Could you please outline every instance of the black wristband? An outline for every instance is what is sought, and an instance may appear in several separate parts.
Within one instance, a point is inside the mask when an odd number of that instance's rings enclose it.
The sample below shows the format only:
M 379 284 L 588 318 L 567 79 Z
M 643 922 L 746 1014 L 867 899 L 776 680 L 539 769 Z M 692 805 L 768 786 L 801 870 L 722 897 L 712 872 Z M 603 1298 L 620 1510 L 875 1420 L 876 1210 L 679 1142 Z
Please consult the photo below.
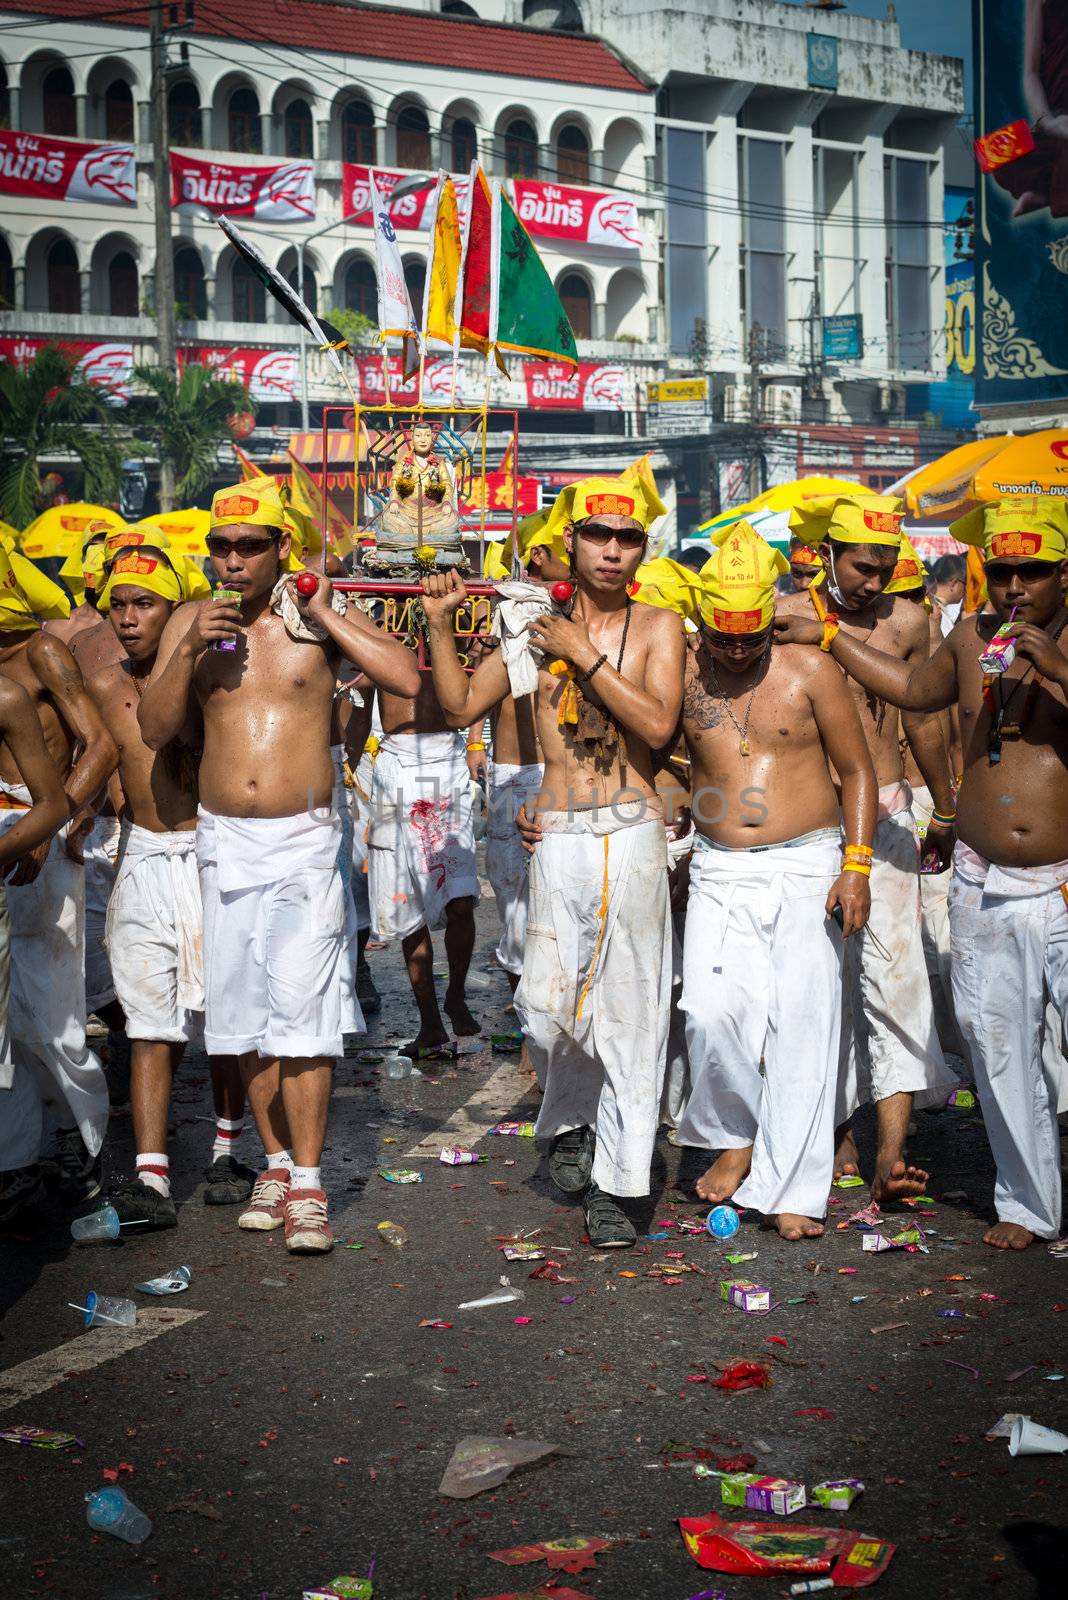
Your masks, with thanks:
M 582 681 L 587 682 L 594 675 L 607 660 L 607 654 L 602 654 L 589 669 L 583 672 L 580 671 L 578 675 Z

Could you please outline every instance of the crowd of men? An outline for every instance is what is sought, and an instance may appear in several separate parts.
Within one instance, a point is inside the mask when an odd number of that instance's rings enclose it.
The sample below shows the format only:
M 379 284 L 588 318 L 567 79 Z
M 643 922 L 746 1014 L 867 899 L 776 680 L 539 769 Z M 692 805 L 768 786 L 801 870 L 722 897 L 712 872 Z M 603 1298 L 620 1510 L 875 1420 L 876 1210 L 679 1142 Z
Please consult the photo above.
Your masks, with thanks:
M 537 1126 L 555 1185 L 580 1199 L 590 1244 L 625 1248 L 637 1237 L 625 1202 L 647 1194 L 658 1128 L 694 1152 L 697 1197 L 753 1209 L 790 1241 L 819 1236 L 833 1177 L 859 1170 L 851 1119 L 863 1101 L 876 1108 L 872 1198 L 885 1207 L 915 1199 L 928 1182 L 906 1153 L 912 1109 L 943 1105 L 961 1078 L 976 1082 L 997 1171 L 991 1246 L 1016 1249 L 1061 1233 L 1059 1100 L 1064 1098 L 1068 978 L 1068 609 L 1068 512 L 1060 499 L 1008 499 L 968 516 L 953 531 L 983 554 L 986 595 L 968 612 L 958 558 L 926 578 L 892 497 L 855 494 L 801 502 L 790 561 L 743 521 L 721 532 L 700 568 L 647 554 L 649 528 L 664 509 L 647 470 L 573 484 L 518 532 L 519 577 L 503 551 L 491 552 L 486 571 L 498 580 L 492 634 L 462 653 L 455 626 L 468 594 L 457 570 L 427 574 L 421 602 L 429 671 L 375 609 L 299 575 L 303 527 L 270 477 L 217 493 L 207 544 L 216 587 L 152 525 L 92 531 L 63 571 L 75 603 L 13 548 L 0 549 L 0 1043 L 0 1222 L 32 1219 L 48 1188 L 69 1207 L 97 1203 L 110 1099 L 125 1099 L 121 1057 L 127 1040 L 135 1170 L 110 1193 L 121 1220 L 149 1230 L 177 1225 L 166 1146 L 171 1085 L 186 1044 L 209 1056 L 217 1119 L 203 1199 L 237 1207 L 240 1228 L 283 1231 L 290 1251 L 325 1252 L 334 1243 L 320 1168 L 335 1060 L 379 1003 L 365 947 L 399 939 L 420 1023 L 407 1053 L 434 1059 L 481 1030 L 465 995 L 479 885 L 472 822 L 472 775 L 488 781 L 486 867 L 502 923 L 497 955 L 543 1096 Z M 108 1073 L 86 1042 L 87 1006 L 108 1027 Z M 254 1169 L 237 1159 L 247 1106 L 263 1151 Z M 443 929 L 448 981 L 439 1004 L 431 934 Z

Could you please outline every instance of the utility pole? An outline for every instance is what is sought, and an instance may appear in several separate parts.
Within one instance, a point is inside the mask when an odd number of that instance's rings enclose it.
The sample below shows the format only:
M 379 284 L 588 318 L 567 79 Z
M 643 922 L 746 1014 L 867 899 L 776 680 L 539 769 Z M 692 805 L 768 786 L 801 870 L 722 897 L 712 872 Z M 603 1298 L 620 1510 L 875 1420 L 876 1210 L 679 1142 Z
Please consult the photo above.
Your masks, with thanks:
M 761 371 L 766 352 L 766 331 L 762 325 L 754 323 L 750 328 L 748 342 L 749 380 L 749 420 L 753 438 L 753 446 L 750 458 L 750 494 L 752 499 L 761 493 L 764 487 L 762 480 L 761 459 L 758 430 L 763 413 Z
M 171 229 L 169 139 L 164 52 L 163 0 L 150 0 L 150 45 L 151 67 L 150 81 L 155 239 L 155 311 L 157 323 L 157 357 L 159 368 L 173 377 L 176 373 L 175 294 Z M 173 509 L 175 486 L 173 465 L 168 458 L 160 456 L 160 504 L 163 511 Z

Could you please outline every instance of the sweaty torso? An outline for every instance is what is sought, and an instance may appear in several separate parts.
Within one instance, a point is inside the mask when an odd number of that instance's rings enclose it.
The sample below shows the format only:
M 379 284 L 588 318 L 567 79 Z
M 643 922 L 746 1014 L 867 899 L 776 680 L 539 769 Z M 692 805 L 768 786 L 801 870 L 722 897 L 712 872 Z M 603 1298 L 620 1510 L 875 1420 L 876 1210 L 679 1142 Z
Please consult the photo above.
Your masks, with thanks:
M 285 817 L 330 804 L 334 773 L 330 757 L 331 715 L 336 676 L 334 659 L 323 644 L 293 641 L 280 618 L 267 609 L 241 630 L 234 653 L 208 649 L 199 657 L 193 679 L 204 720 L 204 752 L 200 770 L 200 800 L 211 813 L 242 817 Z
M 951 647 L 956 654 L 964 776 L 958 797 L 957 836 L 987 859 L 1008 866 L 1036 866 L 1068 859 L 1068 707 L 1062 690 L 1045 682 L 1032 692 L 1036 674 L 1030 664 L 1018 656 L 1002 679 L 1006 706 L 1000 761 L 992 767 L 987 749 L 992 720 L 982 698 L 982 672 L 977 659 L 997 625 L 996 617 L 986 617 L 982 635 L 977 630 L 977 618 L 968 618 L 953 630 Z M 1068 630 L 1060 634 L 1059 648 L 1068 654 Z
M 534 696 L 524 696 L 518 701 L 509 694 L 491 714 L 494 762 L 499 764 L 526 765 L 540 764 L 542 758 L 536 730 Z
M 777 646 L 771 651 L 765 674 L 758 678 L 754 668 L 739 676 L 717 667 L 703 648 L 687 653 L 682 726 L 691 761 L 692 813 L 696 829 L 714 842 L 733 848 L 779 843 L 820 828 L 839 826 L 838 800 L 814 714 L 809 686 L 813 674 L 803 647 Z M 752 692 L 752 702 L 746 734 L 750 755 L 741 753 L 742 737 L 727 712 L 726 704 L 742 728 Z
M 37 711 L 45 744 L 60 774 L 65 780 L 69 775 L 73 763 L 74 743 L 66 726 L 54 708 L 50 695 L 33 668 L 31 645 L 37 634 L 21 633 L 16 643 L 0 644 L 0 673 L 18 683 L 29 695 Z M 5 744 L 0 743 L 0 779 L 9 784 L 22 783 L 21 775 Z
M 153 832 L 183 831 L 195 828 L 198 796 L 197 769 L 199 758 L 199 717 L 194 711 L 180 737 L 156 753 L 143 742 L 136 712 L 146 680 L 136 680 L 125 661 L 105 668 L 89 679 L 88 688 L 119 751 L 118 773 L 125 799 L 124 814 L 132 823 Z

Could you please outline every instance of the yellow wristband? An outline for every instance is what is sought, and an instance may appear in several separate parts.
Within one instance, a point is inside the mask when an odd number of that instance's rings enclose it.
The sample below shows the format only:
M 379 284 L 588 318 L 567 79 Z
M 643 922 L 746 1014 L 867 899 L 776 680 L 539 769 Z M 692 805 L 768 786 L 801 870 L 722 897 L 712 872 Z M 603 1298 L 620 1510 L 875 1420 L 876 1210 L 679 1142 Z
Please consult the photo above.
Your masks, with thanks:
M 843 872 L 856 872 L 870 878 L 871 869 L 870 865 L 857 862 L 853 862 L 847 861 L 842 868 Z
M 873 854 L 873 847 L 864 845 L 854 845 L 846 844 L 845 849 L 846 855 L 855 854 L 862 855 L 870 858 Z
M 486 745 L 484 741 L 471 741 L 467 743 L 466 747 L 468 751 L 483 751 L 486 749 Z
M 828 652 L 834 639 L 839 631 L 840 625 L 838 619 L 829 614 L 823 624 L 823 637 L 820 644 L 821 651 Z

